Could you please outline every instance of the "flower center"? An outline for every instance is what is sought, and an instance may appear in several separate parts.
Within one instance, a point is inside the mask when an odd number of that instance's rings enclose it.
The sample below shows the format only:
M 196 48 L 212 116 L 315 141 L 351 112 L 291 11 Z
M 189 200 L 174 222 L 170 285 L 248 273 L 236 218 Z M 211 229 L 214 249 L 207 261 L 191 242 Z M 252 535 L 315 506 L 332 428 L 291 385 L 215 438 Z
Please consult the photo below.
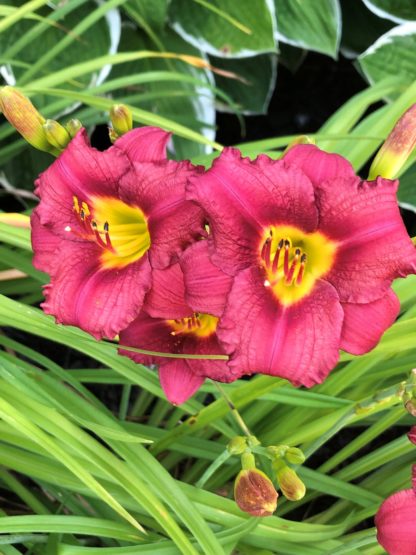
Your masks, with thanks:
M 217 317 L 207 314 L 195 312 L 192 316 L 184 318 L 172 320 L 165 320 L 172 329 L 171 335 L 176 336 L 182 334 L 193 334 L 200 338 L 205 338 L 215 333 L 218 321 Z
M 141 209 L 135 206 L 130 206 L 118 199 L 111 197 L 93 197 L 89 204 L 73 196 L 73 209 L 78 217 L 84 231 L 81 236 L 85 239 L 93 240 L 102 248 L 101 261 L 102 267 L 106 269 L 113 268 L 122 268 L 140 259 L 150 247 L 151 241 L 146 218 Z M 68 225 L 65 231 L 72 231 Z
M 327 274 L 333 265 L 337 248 L 336 243 L 330 240 L 320 232 L 307 233 L 293 226 L 272 226 L 265 232 L 260 245 L 260 259 L 266 274 L 265 286 L 270 287 L 275 295 L 283 305 L 289 305 L 294 303 L 309 294 L 312 290 L 316 280 Z

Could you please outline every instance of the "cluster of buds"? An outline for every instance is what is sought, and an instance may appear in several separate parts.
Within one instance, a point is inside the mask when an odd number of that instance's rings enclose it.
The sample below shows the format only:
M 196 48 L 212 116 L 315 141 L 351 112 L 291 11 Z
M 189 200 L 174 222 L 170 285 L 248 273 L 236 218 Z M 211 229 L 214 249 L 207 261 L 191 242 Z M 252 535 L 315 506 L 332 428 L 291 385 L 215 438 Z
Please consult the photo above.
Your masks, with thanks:
M 81 122 L 77 119 L 71 119 L 64 126 L 54 119 L 46 119 L 34 106 L 31 101 L 16 89 L 10 86 L 5 86 L 0 89 L 0 110 L 9 122 L 22 136 L 28 143 L 39 150 L 58 156 L 66 147 L 82 126 Z M 132 113 L 128 107 L 118 103 L 111 108 L 110 115 L 112 126 L 109 130 L 110 138 L 113 142 L 119 137 L 131 130 L 133 126 Z
M 235 500 L 240 509 L 254 516 L 270 516 L 276 510 L 278 494 L 272 480 L 268 477 L 266 473 L 256 468 L 256 462 L 253 453 L 260 454 L 270 461 L 275 481 L 283 494 L 289 501 L 298 501 L 304 497 L 306 489 L 304 484 L 290 465 L 298 465 L 304 463 L 305 457 L 300 449 L 284 445 L 272 446 L 265 448 L 260 446 L 258 440 L 253 436 L 237 436 L 231 440 L 227 447 L 230 454 L 241 456 L 242 469 L 236 477 L 234 489 Z

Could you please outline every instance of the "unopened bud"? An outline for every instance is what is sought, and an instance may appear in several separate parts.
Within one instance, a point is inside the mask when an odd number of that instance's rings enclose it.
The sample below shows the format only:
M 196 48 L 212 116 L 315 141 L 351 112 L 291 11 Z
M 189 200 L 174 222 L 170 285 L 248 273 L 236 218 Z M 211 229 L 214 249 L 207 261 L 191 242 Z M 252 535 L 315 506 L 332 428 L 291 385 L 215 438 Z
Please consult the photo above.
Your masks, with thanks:
M 402 116 L 398 121 L 377 154 L 371 166 L 368 179 L 372 180 L 379 176 L 391 179 L 397 177 L 401 169 L 408 159 L 412 151 L 416 144 L 416 104 L 413 104 Z
M 114 143 L 119 137 L 119 136 L 114 129 L 115 128 L 110 127 L 108 128 L 109 136 L 111 143 Z
M 113 105 L 110 111 L 110 117 L 113 128 L 117 135 L 120 136 L 128 132 L 132 129 L 133 125 L 132 113 L 129 108 L 125 105 L 121 104 Z
M 74 138 L 75 136 L 82 127 L 82 122 L 81 124 L 80 120 L 74 118 L 74 119 L 69 120 L 65 126 L 66 129 L 71 138 Z
M 237 477 L 235 482 L 234 493 L 235 501 L 241 510 L 253 516 L 263 517 L 272 515 L 276 509 L 278 494 L 271 480 L 260 470 L 255 468 L 247 470 L 241 470 Z
M 276 459 L 283 458 L 285 455 L 289 447 L 286 445 L 279 445 L 275 446 L 268 446 L 266 449 L 269 454 L 274 458 Z
M 5 86 L 0 89 L 0 108 L 2 112 L 11 125 L 20 133 L 25 140 L 37 149 L 48 152 L 56 153 L 54 147 L 49 143 L 43 126 L 45 122 L 45 118 L 38 112 L 29 99 L 13 87 Z
M 67 130 L 60 124 L 57 121 L 48 119 L 43 126 L 47 138 L 51 145 L 52 145 L 57 149 L 61 151 L 65 149 L 69 142 L 70 142 L 71 138 Z
M 294 447 L 289 447 L 286 452 L 285 455 L 286 460 L 290 463 L 295 465 L 302 464 L 305 460 L 305 456 L 302 451 L 298 448 Z
M 276 476 L 281 490 L 283 494 L 288 500 L 293 501 L 297 501 L 303 498 L 306 492 L 305 484 L 300 479 L 294 470 L 283 463 L 276 464 L 278 465 L 273 465 L 276 471 Z
M 230 442 L 228 443 L 227 448 L 228 452 L 232 455 L 240 455 L 246 450 L 247 446 L 247 442 L 245 437 L 241 436 L 237 436 L 233 438 L 232 438 Z

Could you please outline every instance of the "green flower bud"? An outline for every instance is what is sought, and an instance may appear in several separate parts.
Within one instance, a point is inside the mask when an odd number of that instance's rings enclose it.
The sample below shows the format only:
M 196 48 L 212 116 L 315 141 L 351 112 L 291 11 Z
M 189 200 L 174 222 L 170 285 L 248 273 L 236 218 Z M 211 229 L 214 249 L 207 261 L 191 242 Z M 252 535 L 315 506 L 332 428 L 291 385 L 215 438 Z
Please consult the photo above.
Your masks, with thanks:
M 275 446 L 268 446 L 266 449 L 269 454 L 274 458 L 276 459 L 283 458 L 285 455 L 289 447 L 285 445 L 279 445 Z
M 396 178 L 412 152 L 416 144 L 416 104 L 413 104 L 402 116 L 398 121 L 375 157 L 370 169 L 369 175 L 369 179 L 372 180 L 379 176 L 391 179 Z
M 241 470 L 236 479 L 234 489 L 234 496 L 237 504 L 241 510 L 253 516 L 263 517 L 272 515 L 276 509 L 278 494 L 273 485 L 272 481 L 261 471 L 255 468 L 245 470 Z
M 298 448 L 294 447 L 289 447 L 286 452 L 285 455 L 286 460 L 290 463 L 295 465 L 302 464 L 305 460 L 305 456 L 302 451 Z
M 237 436 L 233 438 L 232 438 L 230 442 L 228 443 L 227 448 L 228 452 L 233 455 L 240 455 L 246 450 L 247 446 L 247 442 L 245 437 L 241 436 Z
M 53 146 L 49 143 L 43 126 L 46 120 L 36 109 L 28 98 L 12 87 L 7 86 L 0 88 L 0 108 L 2 112 L 11 125 L 20 133 L 25 140 L 37 149 L 55 154 L 57 154 Z
M 126 133 L 132 129 L 133 125 L 132 113 L 128 107 L 122 104 L 117 104 L 111 107 L 110 114 L 110 119 L 114 129 L 118 136 L 120 136 Z
M 70 119 L 65 126 L 66 129 L 71 138 L 74 138 L 75 136 L 82 127 L 82 123 L 77 119 Z
M 288 500 L 293 501 L 297 501 L 303 498 L 306 492 L 306 489 L 304 484 L 293 469 L 281 462 L 279 464 L 273 465 L 276 471 L 276 476 L 281 490 L 283 494 Z
M 48 119 L 43 126 L 47 138 L 50 144 L 61 151 L 65 149 L 69 142 L 70 142 L 71 138 L 67 130 L 60 124 L 57 121 Z

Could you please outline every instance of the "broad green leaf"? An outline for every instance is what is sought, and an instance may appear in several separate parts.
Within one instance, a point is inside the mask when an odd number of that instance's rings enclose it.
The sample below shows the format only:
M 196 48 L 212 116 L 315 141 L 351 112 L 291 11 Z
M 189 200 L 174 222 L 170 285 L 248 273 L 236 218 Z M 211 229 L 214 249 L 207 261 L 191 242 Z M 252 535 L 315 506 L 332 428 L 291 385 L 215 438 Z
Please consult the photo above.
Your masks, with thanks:
M 277 72 L 277 56 L 273 55 L 266 54 L 243 59 L 230 59 L 210 57 L 210 62 L 214 67 L 235 73 L 240 79 L 230 79 L 217 74 L 215 76 L 215 82 L 220 89 L 228 94 L 231 98 L 239 107 L 244 114 L 266 114 L 271 96 L 275 88 Z M 216 106 L 221 110 L 230 111 L 230 108 L 221 103 Z
M 278 38 L 282 41 L 298 47 L 323 53 L 336 58 L 341 34 L 341 16 L 338 0 L 274 0 L 276 8 Z
M 410 21 L 416 19 L 416 3 L 412 0 L 363 0 L 366 6 L 378 16 L 382 18 L 386 18 L 399 23 L 409 20 Z
M 221 57 L 247 57 L 263 52 L 276 52 L 276 47 L 274 33 L 274 19 L 266 0 L 257 0 L 254 7 L 252 0 L 212 0 L 208 1 L 194 0 L 172 0 L 169 7 L 169 16 L 172 27 L 189 43 L 209 54 Z
M 147 0 L 128 0 L 123 7 L 129 15 L 129 8 L 135 12 L 145 23 L 148 26 L 154 31 L 159 32 L 163 30 L 165 23 L 167 19 L 167 15 L 169 0 L 153 0 L 150 2 Z M 139 22 L 136 18 L 136 22 L 139 23 Z
M 131 75 L 143 75 L 147 72 L 163 71 L 178 72 L 197 79 L 201 82 L 200 86 L 195 85 L 181 81 L 161 81 L 150 82 L 141 87 L 140 91 L 144 93 L 153 93 L 158 96 L 140 102 L 140 106 L 145 109 L 169 118 L 192 129 L 201 133 L 211 140 L 215 139 L 215 104 L 214 95 L 210 86 L 213 82 L 212 73 L 207 69 L 196 68 L 181 61 L 149 58 L 115 66 L 110 76 L 114 78 Z M 171 30 L 167 30 L 159 35 L 159 40 L 165 51 L 201 57 L 201 51 L 192 47 Z M 120 48 L 120 52 L 146 50 L 152 47 L 151 41 L 140 31 L 124 26 Z M 177 158 L 188 158 L 212 151 L 209 147 L 193 142 L 186 141 L 179 137 L 174 137 L 173 142 Z M 126 94 L 131 94 L 131 87 L 127 89 L 120 89 L 114 93 L 122 101 Z M 201 83 L 207 83 L 206 89 Z
M 398 191 L 398 199 L 402 207 L 412 211 L 416 213 L 416 164 L 413 164 L 400 178 L 400 183 Z
M 394 28 L 382 36 L 358 58 L 360 66 L 366 77 L 370 83 L 375 83 L 386 77 L 393 75 L 401 76 L 407 79 L 409 83 L 416 79 L 416 22 L 410 22 Z
M 387 19 L 382 19 L 369 10 L 361 0 L 350 0 L 341 3 L 342 15 L 342 24 L 341 51 L 344 56 L 354 59 L 369 47 L 382 35 L 389 31 L 395 24 Z

